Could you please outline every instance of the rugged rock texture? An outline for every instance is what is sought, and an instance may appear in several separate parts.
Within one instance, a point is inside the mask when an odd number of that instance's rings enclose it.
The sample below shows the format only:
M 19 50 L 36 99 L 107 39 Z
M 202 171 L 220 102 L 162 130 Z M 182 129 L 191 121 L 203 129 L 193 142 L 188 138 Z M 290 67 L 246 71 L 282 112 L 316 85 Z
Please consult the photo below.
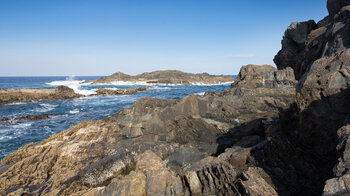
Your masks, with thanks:
M 279 69 L 283 69 L 287 67 L 292 67 L 295 73 L 296 79 L 299 79 L 306 70 L 304 70 L 302 65 L 305 58 L 305 44 L 307 37 L 311 31 L 317 28 L 316 23 L 312 20 L 305 22 L 293 22 L 287 29 L 284 34 L 282 42 L 282 48 L 275 57 L 274 60 L 275 63 Z
M 205 195 L 262 194 L 277 195 L 275 187 L 265 170 L 252 164 L 248 165 L 254 152 L 263 147 L 279 109 L 287 109 L 295 100 L 295 81 L 293 71 L 289 69 L 279 71 L 270 66 L 259 66 L 249 65 L 242 68 L 239 78 L 229 89 L 221 93 L 208 93 L 203 96 L 191 95 L 183 99 L 165 100 L 146 98 L 140 99 L 132 106 L 109 118 L 97 121 L 86 121 L 55 135 L 39 143 L 29 144 L 4 158 L 0 164 L 0 194 L 105 195 Z
M 113 89 L 101 88 L 96 91 L 97 95 L 121 95 L 134 94 L 141 91 L 145 91 L 150 87 L 148 86 L 144 87 L 138 88 L 120 89 Z
M 74 90 L 64 86 L 59 86 L 59 87 L 52 89 L 0 89 L 0 104 L 5 104 L 17 102 L 27 102 L 43 100 L 51 100 L 66 99 L 77 98 L 81 96 L 81 95 L 75 93 Z
M 317 156 L 308 161 L 309 164 L 318 160 L 328 160 L 322 164 L 318 164 L 320 175 L 317 175 L 317 171 L 309 172 L 314 176 L 320 176 L 320 181 L 332 178 L 325 182 L 324 191 L 324 195 L 330 195 L 347 193 L 350 191 L 347 185 L 350 183 L 348 175 L 349 164 L 348 163 L 348 144 L 350 116 L 350 106 L 349 102 L 350 94 L 350 49 L 350 1 L 344 0 L 328 0 L 327 5 L 330 15 L 318 23 L 318 28 L 314 29 L 307 35 L 304 46 L 300 45 L 302 49 L 302 56 L 301 63 L 296 64 L 290 63 L 282 63 L 275 61 L 279 67 L 283 67 L 288 66 L 294 68 L 295 73 L 300 79 L 297 86 L 297 110 L 292 114 L 297 116 L 296 120 L 299 124 L 289 125 L 296 130 L 287 129 L 294 134 L 295 143 L 299 143 L 311 152 Z M 291 46 L 284 46 L 279 54 L 284 52 L 284 48 L 295 47 L 292 43 Z M 294 58 L 291 54 L 284 57 L 285 59 Z M 321 183 L 316 187 L 324 187 Z M 276 58 L 280 58 L 277 54 Z
M 119 72 L 113 74 L 109 76 L 103 77 L 91 82 L 96 83 L 109 83 L 119 81 L 141 82 L 152 83 L 177 84 L 189 85 L 193 83 L 197 83 L 214 84 L 228 82 L 232 82 L 235 80 L 230 76 L 218 76 L 210 75 L 206 73 L 199 74 L 185 73 L 180 71 L 174 70 L 167 70 L 163 71 L 148 72 L 132 76 Z
M 349 195 L 350 178 L 349 174 L 350 134 L 350 49 L 350 8 L 345 0 L 336 1 L 328 0 L 328 7 L 331 14 L 315 26 L 315 22 L 297 23 L 289 28 L 285 34 L 282 49 L 276 57 L 279 71 L 270 66 L 260 66 L 249 65 L 242 68 L 236 82 L 223 93 L 206 93 L 203 97 L 191 95 L 183 99 L 165 100 L 146 98 L 141 99 L 132 106 L 109 118 L 98 121 L 86 121 L 37 144 L 30 144 L 7 156 L 0 163 L 0 194 L 127 195 L 319 195 Z M 295 81 L 293 72 L 297 74 L 299 81 Z

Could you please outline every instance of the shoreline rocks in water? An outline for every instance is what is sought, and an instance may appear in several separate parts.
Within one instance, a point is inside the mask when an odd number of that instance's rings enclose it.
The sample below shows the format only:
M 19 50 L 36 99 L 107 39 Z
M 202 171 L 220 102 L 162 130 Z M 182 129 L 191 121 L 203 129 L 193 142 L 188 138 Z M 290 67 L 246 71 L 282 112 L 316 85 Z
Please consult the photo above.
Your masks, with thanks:
M 46 119 L 50 118 L 54 116 L 58 116 L 62 114 L 48 114 L 44 113 L 46 114 L 42 114 L 32 115 L 34 114 L 24 116 L 18 117 L 12 119 L 7 117 L 3 117 L 0 121 L 18 120 L 39 120 Z
M 176 70 L 165 70 L 162 71 L 147 72 L 133 76 L 128 75 L 121 72 L 118 72 L 106 77 L 102 77 L 96 80 L 90 81 L 94 84 L 103 83 L 109 84 L 108 83 L 123 81 L 124 82 L 145 82 L 151 84 L 151 83 L 174 84 L 178 84 L 189 85 L 197 83 L 210 84 L 217 84 L 230 82 L 234 81 L 233 77 L 229 76 L 219 76 L 211 75 L 207 73 L 197 74 L 187 73 Z
M 113 89 L 101 88 L 97 90 L 95 95 L 104 95 L 102 96 L 111 95 L 125 95 L 134 94 L 141 91 L 145 91 L 150 87 L 148 86 L 144 87 L 137 88 L 121 89 Z
M 76 94 L 73 89 L 70 88 L 65 86 L 59 86 L 59 87 L 52 89 L 0 89 L 0 104 L 6 104 L 18 102 L 28 102 L 44 100 L 54 100 L 67 99 L 78 98 L 82 96 L 83 95 Z

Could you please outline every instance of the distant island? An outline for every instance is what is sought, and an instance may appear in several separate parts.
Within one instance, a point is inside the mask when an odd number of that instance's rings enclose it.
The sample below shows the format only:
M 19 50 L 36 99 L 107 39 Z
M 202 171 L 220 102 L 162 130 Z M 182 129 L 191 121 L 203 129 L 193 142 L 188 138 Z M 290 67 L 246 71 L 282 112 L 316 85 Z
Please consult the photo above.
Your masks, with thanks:
M 161 71 L 147 72 L 133 76 L 121 72 L 117 72 L 109 76 L 104 77 L 91 81 L 94 84 L 105 83 L 109 84 L 110 83 L 121 81 L 128 82 L 145 82 L 149 84 L 153 83 L 172 84 L 179 84 L 188 85 L 201 83 L 206 84 L 217 84 L 230 82 L 234 81 L 233 77 L 229 76 L 222 76 L 211 75 L 207 73 L 202 73 L 198 74 L 188 73 L 176 70 L 163 70 Z

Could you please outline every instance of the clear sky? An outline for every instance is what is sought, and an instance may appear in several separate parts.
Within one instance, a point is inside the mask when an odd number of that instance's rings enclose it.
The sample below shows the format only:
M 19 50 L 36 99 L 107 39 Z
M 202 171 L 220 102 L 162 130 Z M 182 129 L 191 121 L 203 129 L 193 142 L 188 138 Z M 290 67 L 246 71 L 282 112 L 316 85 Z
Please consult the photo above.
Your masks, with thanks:
M 133 74 L 156 70 L 175 69 L 193 73 L 206 72 L 213 74 L 237 74 L 242 65 L 251 64 L 273 64 L 273 57 L 281 47 L 280 43 L 284 32 L 291 22 L 313 19 L 317 22 L 327 15 L 326 0 L 224 0 L 94 0 L 0 0 L 0 76 L 45 76 L 88 75 L 109 75 L 118 71 Z

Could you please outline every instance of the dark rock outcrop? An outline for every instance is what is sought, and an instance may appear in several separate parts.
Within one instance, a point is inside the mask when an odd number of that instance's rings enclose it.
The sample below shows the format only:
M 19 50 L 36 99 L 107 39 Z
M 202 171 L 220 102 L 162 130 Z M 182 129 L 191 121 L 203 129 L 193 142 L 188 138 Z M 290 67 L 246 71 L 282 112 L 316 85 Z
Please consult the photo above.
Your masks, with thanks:
M 81 95 L 75 93 L 74 90 L 68 87 L 64 86 L 59 86 L 59 87 L 52 89 L 0 89 L 0 104 L 6 104 L 18 102 L 29 102 L 43 100 L 50 100 L 69 99 L 81 97 Z
M 305 58 L 305 45 L 307 38 L 311 31 L 317 28 L 316 23 L 312 20 L 305 22 L 293 22 L 287 29 L 284 34 L 282 42 L 282 48 L 275 57 L 274 61 L 278 68 L 279 69 L 283 69 L 287 67 L 290 67 L 294 69 L 296 79 L 299 79 L 305 71 L 302 65 Z
M 36 114 L 32 114 L 30 115 L 22 116 L 14 118 L 13 120 L 36 120 L 47 119 L 51 117 L 61 115 L 59 114 L 40 114 L 34 115 Z M 5 117 L 3 117 L 0 121 L 7 121 L 12 120 L 12 119 Z
M 350 92 L 349 88 L 350 84 L 350 36 L 350 1 L 338 1 L 328 0 L 327 5 L 329 12 L 329 16 L 319 22 L 318 27 L 310 32 L 307 36 L 304 46 L 300 44 L 303 58 L 297 67 L 292 63 L 284 65 L 280 63 L 277 67 L 283 67 L 287 66 L 292 67 L 300 80 L 297 85 L 297 111 L 290 115 L 296 116 L 297 123 L 291 124 L 287 127 L 286 132 L 293 135 L 294 144 L 300 144 L 304 152 L 307 150 L 315 155 L 310 159 L 305 159 L 307 164 L 311 166 L 308 171 L 310 175 L 319 179 L 318 185 L 313 185 L 316 189 L 318 194 L 323 190 L 325 195 L 330 195 L 347 193 L 350 191 L 347 185 L 350 183 L 347 175 L 349 169 L 348 162 L 348 128 L 350 112 L 350 106 L 349 102 Z M 286 58 L 293 58 L 289 54 Z M 281 53 L 283 53 L 284 47 L 282 47 Z M 315 168 L 318 167 L 318 171 L 311 168 Z
M 132 76 L 119 72 L 113 74 L 109 76 L 103 77 L 91 82 L 96 83 L 110 83 L 118 81 L 135 82 L 157 83 L 170 84 L 178 84 L 189 85 L 193 83 L 197 83 L 214 84 L 228 82 L 232 82 L 235 80 L 230 76 L 218 76 L 210 75 L 207 73 L 198 74 L 186 73 L 180 71 L 174 70 L 163 70 L 165 71 L 160 71 L 148 72 Z
M 137 88 L 121 89 L 113 89 L 101 88 L 96 91 L 97 95 L 123 95 L 134 94 L 141 91 L 145 91 L 150 87 L 148 86 L 144 87 Z
M 329 14 L 331 17 L 337 14 L 338 14 L 342 7 L 343 8 L 345 6 L 350 5 L 350 0 L 328 0 L 327 3 L 327 7 Z

